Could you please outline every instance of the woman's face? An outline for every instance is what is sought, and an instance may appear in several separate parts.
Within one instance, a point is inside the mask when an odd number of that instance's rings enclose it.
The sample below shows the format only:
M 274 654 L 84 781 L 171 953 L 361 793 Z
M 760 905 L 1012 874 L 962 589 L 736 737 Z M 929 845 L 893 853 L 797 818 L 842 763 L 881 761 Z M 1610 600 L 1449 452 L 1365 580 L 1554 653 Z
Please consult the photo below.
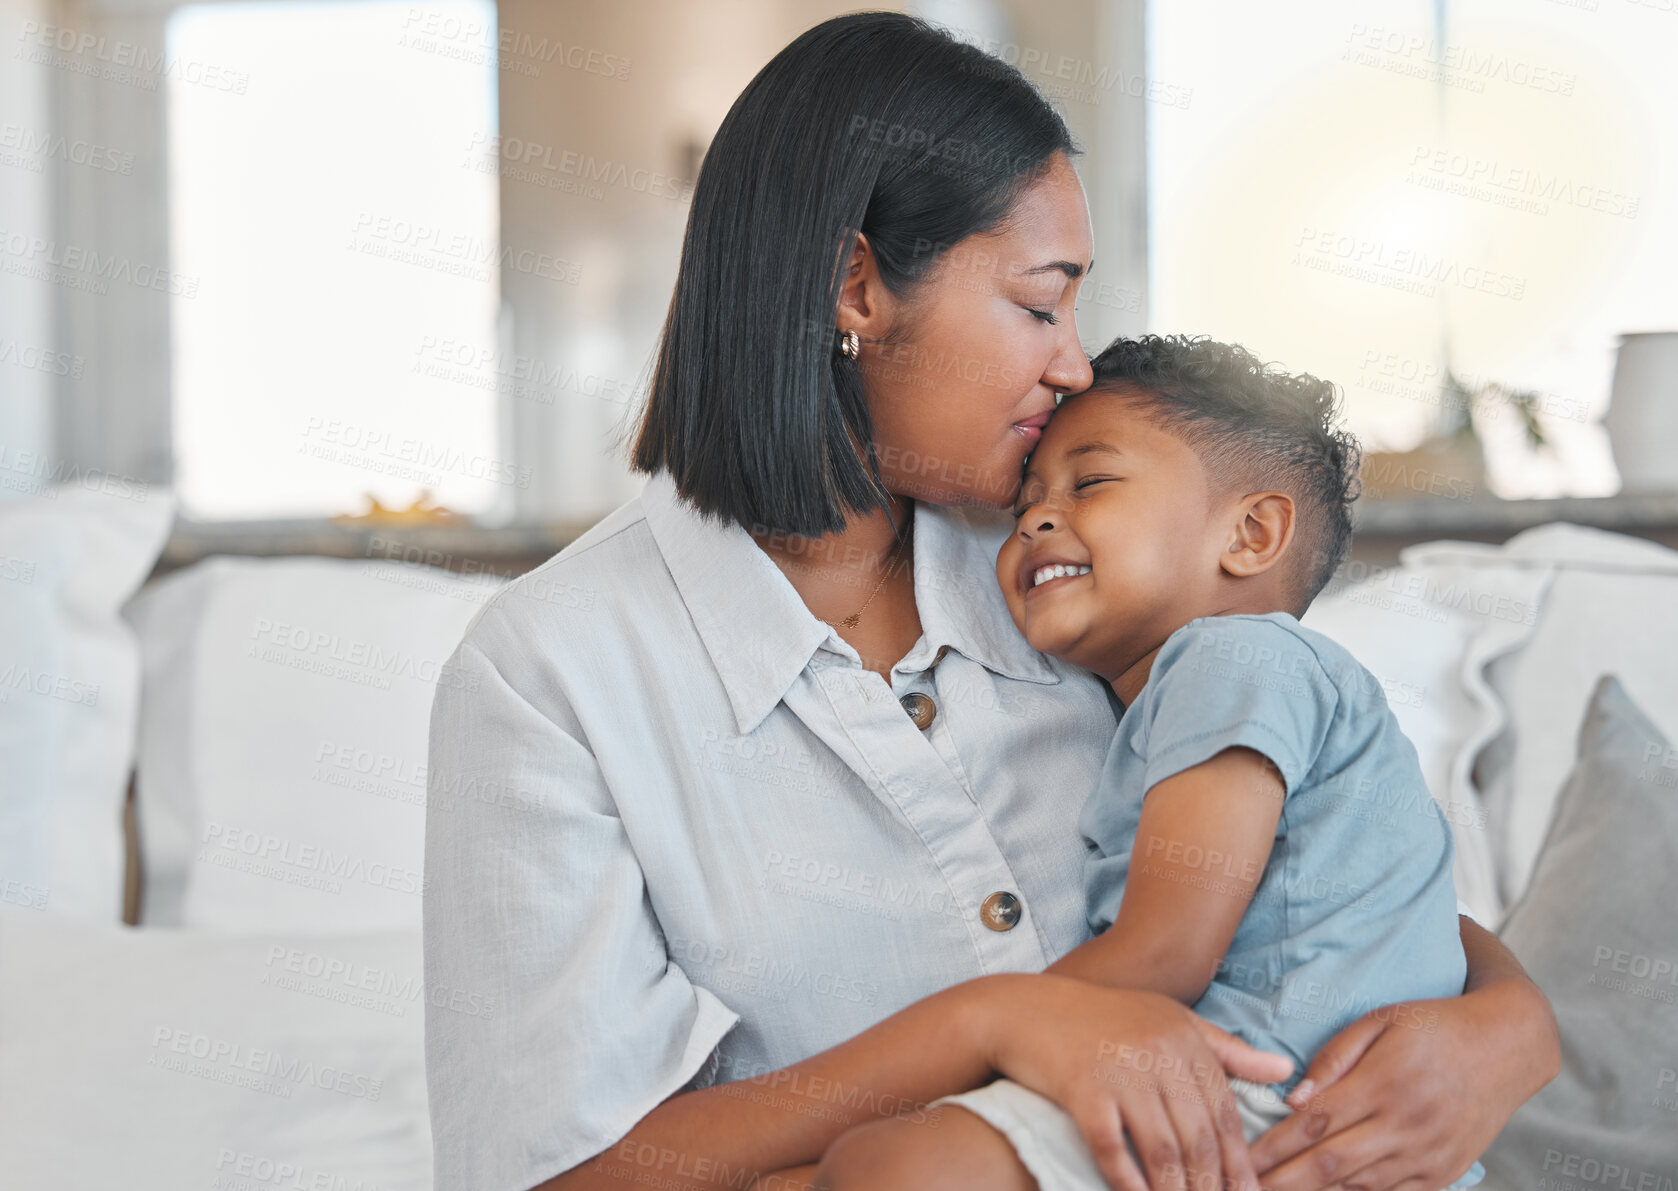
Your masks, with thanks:
M 1057 392 L 1079 392 L 1089 385 L 1093 375 L 1077 334 L 1074 307 L 1079 281 L 1093 265 L 1091 224 L 1083 188 L 1065 155 L 1056 153 L 1045 173 L 1023 192 L 1001 230 L 968 237 L 947 249 L 907 303 L 886 298 L 868 311 L 860 358 L 882 474 L 890 491 L 937 504 L 1010 507 L 1017 492 L 1022 465 L 1040 434 L 1021 422 L 1041 424 L 1055 408 Z M 876 342 L 886 325 L 899 328 L 899 342 Z

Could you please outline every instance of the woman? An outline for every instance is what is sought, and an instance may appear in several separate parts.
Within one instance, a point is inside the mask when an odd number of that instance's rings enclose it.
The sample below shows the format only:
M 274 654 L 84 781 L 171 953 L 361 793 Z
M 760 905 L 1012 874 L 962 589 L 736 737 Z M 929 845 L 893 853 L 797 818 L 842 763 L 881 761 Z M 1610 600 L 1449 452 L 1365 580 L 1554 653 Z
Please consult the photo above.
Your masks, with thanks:
M 718 131 L 696 186 L 677 284 L 632 465 L 650 476 L 645 491 L 485 605 L 451 660 L 432 712 L 425 899 L 428 1079 L 440 1191 L 653 1186 L 796 1188 L 847 1129 L 891 1117 L 926 1120 L 925 1102 L 1003 1073 L 1065 1104 L 1097 1148 L 1134 1137 L 1153 1188 L 1265 1182 L 1279 1191 L 1445 1185 L 1560 1064 L 1549 1006 L 1495 939 L 1466 922 L 1467 993 L 1431 1006 L 1431 1033 L 1365 1019 L 1342 1033 L 1313 1066 L 1320 1102 L 1247 1149 L 1222 1072 L 1265 1081 L 1286 1071 L 1162 997 L 1085 985 L 1041 970 L 1085 938 L 1076 818 L 1123 710 L 1100 679 L 1034 652 L 1015 631 L 991 574 L 1021 465 L 1059 393 L 1079 391 L 1091 377 L 1072 319 L 1078 282 L 1093 264 L 1088 214 L 1064 124 L 1017 72 L 909 17 L 865 12 L 828 21 L 797 38 L 747 86 Z

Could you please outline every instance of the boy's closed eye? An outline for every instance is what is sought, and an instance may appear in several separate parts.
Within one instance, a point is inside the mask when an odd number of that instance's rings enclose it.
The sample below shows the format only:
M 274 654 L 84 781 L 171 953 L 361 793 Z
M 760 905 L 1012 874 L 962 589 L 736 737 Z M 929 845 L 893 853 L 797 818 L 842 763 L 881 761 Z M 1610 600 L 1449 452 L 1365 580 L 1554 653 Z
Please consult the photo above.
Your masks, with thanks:
M 1095 485 L 1110 482 L 1121 482 L 1124 477 L 1113 475 L 1093 475 L 1079 479 L 1070 486 L 1071 493 L 1083 491 Z M 1016 521 L 1023 517 L 1033 507 L 1047 498 L 1047 493 L 1038 490 L 1028 497 L 1023 497 L 1012 511 Z

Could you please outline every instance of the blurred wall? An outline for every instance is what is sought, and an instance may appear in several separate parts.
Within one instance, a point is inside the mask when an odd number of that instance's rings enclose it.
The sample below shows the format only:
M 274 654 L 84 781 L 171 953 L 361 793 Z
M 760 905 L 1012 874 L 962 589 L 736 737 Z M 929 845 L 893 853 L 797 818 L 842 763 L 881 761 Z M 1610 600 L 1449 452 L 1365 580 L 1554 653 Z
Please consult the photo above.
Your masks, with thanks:
M 502 243 L 552 253 L 579 266 L 577 286 L 555 286 L 536 275 L 504 271 L 504 353 L 577 369 L 580 379 L 553 405 L 511 400 L 510 442 L 531 468 L 530 510 L 537 514 L 593 508 L 606 511 L 639 492 L 645 478 L 628 474 L 613 435 L 629 438 L 633 414 L 627 398 L 641 382 L 673 289 L 696 161 L 738 93 L 774 54 L 811 25 L 857 6 L 818 0 L 741 0 L 725 5 L 653 0 L 625 6 L 505 0 L 499 5 L 503 49 L 559 41 L 566 47 L 543 63 L 504 60 L 501 84 Z M 555 65 L 566 58 L 586 63 L 581 69 Z
M 53 451 L 55 368 L 70 366 L 59 354 L 54 307 L 48 287 L 16 270 L 24 257 L 17 240 L 51 226 L 53 172 L 43 164 L 39 172 L 25 165 L 39 160 L 22 146 L 25 138 L 38 138 L 49 130 L 50 67 L 9 57 L 0 73 L 0 238 L 0 347 L 0 474 L 12 475 L 18 454 Z M 14 40 L 30 21 L 42 26 L 51 22 L 49 0 L 0 0 L 0 27 Z M 27 484 L 0 484 L 0 500 L 26 495 Z

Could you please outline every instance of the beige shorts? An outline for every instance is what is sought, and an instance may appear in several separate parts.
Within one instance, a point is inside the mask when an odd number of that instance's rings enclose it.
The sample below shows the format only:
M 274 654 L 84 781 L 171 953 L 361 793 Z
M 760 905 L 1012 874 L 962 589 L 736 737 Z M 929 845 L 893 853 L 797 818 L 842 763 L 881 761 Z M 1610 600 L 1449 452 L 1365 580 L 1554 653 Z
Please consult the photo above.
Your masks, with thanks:
M 999 1079 L 984 1087 L 932 1102 L 962 1107 L 984 1119 L 1011 1143 L 1025 1168 L 1034 1176 L 1041 1191 L 1107 1191 L 1107 1186 L 1073 1118 L 1049 1098 L 1007 1079 Z M 1250 1142 L 1292 1112 L 1272 1087 L 1231 1078 L 1229 1082 L 1243 1124 L 1245 1138 Z

